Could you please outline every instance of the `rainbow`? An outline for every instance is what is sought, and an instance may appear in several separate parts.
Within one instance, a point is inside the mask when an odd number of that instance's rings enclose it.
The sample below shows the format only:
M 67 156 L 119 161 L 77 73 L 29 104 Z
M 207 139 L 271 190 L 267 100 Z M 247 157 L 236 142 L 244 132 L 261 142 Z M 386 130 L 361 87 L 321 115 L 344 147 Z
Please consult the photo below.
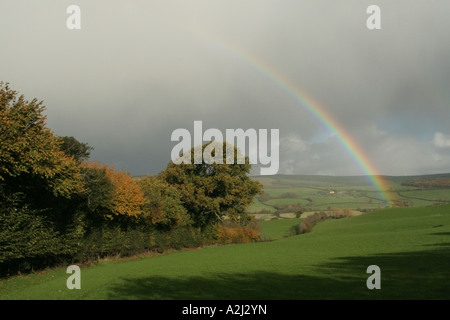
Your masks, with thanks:
M 239 47 L 230 41 L 203 29 L 195 28 L 190 30 L 191 32 L 210 45 L 249 66 L 295 100 L 297 103 L 330 132 L 335 133 L 338 142 L 352 159 L 362 170 L 376 189 L 387 206 L 392 206 L 392 201 L 387 183 L 372 162 L 345 127 L 341 124 L 331 115 L 329 111 L 310 95 L 300 88 L 284 74 L 280 72 L 260 57 Z

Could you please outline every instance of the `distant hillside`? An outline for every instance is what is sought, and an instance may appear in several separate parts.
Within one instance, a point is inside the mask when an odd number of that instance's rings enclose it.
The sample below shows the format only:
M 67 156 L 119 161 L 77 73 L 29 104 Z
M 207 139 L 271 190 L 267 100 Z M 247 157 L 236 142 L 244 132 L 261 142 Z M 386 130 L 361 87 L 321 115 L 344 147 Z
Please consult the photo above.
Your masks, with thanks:
M 420 179 L 408 180 L 402 183 L 402 185 L 407 186 L 411 186 L 415 187 L 432 189 L 435 188 L 450 188 L 450 178 L 435 178 L 429 179 Z
M 440 179 L 450 179 L 450 173 L 442 173 L 440 174 L 419 175 L 405 176 L 387 176 L 386 179 L 393 182 L 403 184 L 406 182 L 411 181 L 422 181 Z
M 373 184 L 369 176 L 340 176 L 318 175 L 287 175 L 279 174 L 281 175 L 265 176 L 252 176 L 252 178 L 262 183 L 266 186 L 275 187 L 280 187 L 284 186 L 287 187 L 295 185 L 296 186 L 321 187 L 333 185 L 336 186 L 369 186 Z M 385 181 L 396 185 L 404 183 L 408 181 L 417 180 L 423 180 L 440 179 L 445 178 L 450 179 L 450 173 L 444 173 L 440 174 L 422 175 L 400 176 L 381 176 Z

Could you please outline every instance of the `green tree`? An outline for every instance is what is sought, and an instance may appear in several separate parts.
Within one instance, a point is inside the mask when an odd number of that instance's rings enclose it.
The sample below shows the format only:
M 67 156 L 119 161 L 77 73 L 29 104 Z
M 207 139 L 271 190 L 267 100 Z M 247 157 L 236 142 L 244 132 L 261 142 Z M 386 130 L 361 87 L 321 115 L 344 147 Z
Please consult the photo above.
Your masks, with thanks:
M 21 264 L 26 261 L 29 268 L 38 265 L 49 256 L 55 256 L 63 252 L 63 244 L 58 234 L 44 216 L 38 215 L 35 211 L 30 209 L 25 206 L 21 208 L 13 208 L 0 205 L 0 274 L 3 275 L 17 271 Z
M 188 225 L 192 222 L 187 212 L 182 203 L 179 190 L 174 186 L 169 184 L 165 181 L 154 176 L 149 175 L 138 180 L 144 195 L 146 201 L 143 207 L 143 211 L 140 218 L 148 225 L 155 226 L 159 229 L 165 230 Z
M 80 163 L 89 159 L 90 153 L 94 148 L 90 146 L 86 143 L 83 143 L 71 136 L 63 136 L 61 138 L 62 142 L 60 148 L 66 155 L 71 156 L 79 163 Z
M 248 177 L 251 167 L 247 156 L 244 164 L 237 164 L 238 155 L 238 150 L 234 147 L 234 164 L 227 164 L 226 157 L 226 152 L 230 145 L 226 143 L 222 143 L 223 164 L 202 162 L 201 164 L 194 164 L 195 147 L 191 149 L 191 163 L 174 164 L 171 160 L 166 169 L 159 174 L 159 178 L 176 187 L 179 191 L 183 205 L 191 216 L 195 226 L 203 229 L 227 217 L 234 221 L 245 224 L 250 219 L 246 209 L 252 202 L 255 196 L 262 192 L 262 186 L 259 182 L 252 180 Z M 202 146 L 203 152 L 209 144 L 215 142 L 209 142 Z M 215 148 L 210 154 L 215 158 Z
M 87 215 L 89 221 L 94 222 L 104 221 L 107 216 L 111 214 L 111 204 L 114 194 L 114 186 L 106 174 L 106 169 L 98 168 L 94 167 L 82 166 L 81 170 L 85 187 L 85 191 L 81 196 L 81 204 L 79 210 Z

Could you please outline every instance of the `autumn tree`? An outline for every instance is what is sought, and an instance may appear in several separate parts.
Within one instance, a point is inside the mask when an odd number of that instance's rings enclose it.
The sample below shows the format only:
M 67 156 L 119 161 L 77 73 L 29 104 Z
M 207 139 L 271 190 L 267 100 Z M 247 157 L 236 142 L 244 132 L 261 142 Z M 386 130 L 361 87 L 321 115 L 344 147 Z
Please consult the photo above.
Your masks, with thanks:
M 9 88 L 8 83 L 0 82 L 0 187 L 3 191 L 3 195 L 19 192 L 27 196 L 29 201 L 37 202 L 47 195 L 42 192 L 47 192 L 50 196 L 70 198 L 74 194 L 80 193 L 83 189 L 83 184 L 77 163 L 60 149 L 61 140 L 56 137 L 50 129 L 46 127 L 46 118 L 43 114 L 45 107 L 36 99 L 29 101 L 15 91 Z
M 32 266 L 47 265 L 48 261 L 56 261 L 57 257 L 67 256 L 73 253 L 72 244 L 77 242 L 80 238 L 76 232 L 73 213 L 74 200 L 85 191 L 81 173 L 77 162 L 61 150 L 61 141 L 46 125 L 43 102 L 36 99 L 30 101 L 9 87 L 8 83 L 0 82 L 0 248 L 0 274 L 5 270 L 22 270 L 23 266 Z
M 262 185 L 248 177 L 251 167 L 247 156 L 244 163 L 238 165 L 237 160 L 241 156 L 236 148 L 233 148 L 234 152 L 234 164 L 227 164 L 226 152 L 230 145 L 226 143 L 221 143 L 223 160 L 210 163 L 204 161 L 200 164 L 194 164 L 195 152 L 195 148 L 191 148 L 191 163 L 174 164 L 171 160 L 166 169 L 158 175 L 161 179 L 174 186 L 179 190 L 182 202 L 193 220 L 196 226 L 203 228 L 222 220 L 227 217 L 236 222 L 245 223 L 250 219 L 246 209 L 252 202 L 255 196 L 261 193 L 262 189 Z M 210 142 L 202 145 L 202 151 L 211 150 L 210 144 L 216 142 Z M 215 157 L 215 148 L 210 155 Z
M 107 208 L 110 211 L 104 215 L 112 220 L 115 216 L 124 216 L 131 217 L 139 215 L 142 211 L 142 207 L 145 203 L 144 193 L 142 191 L 137 181 L 125 171 L 116 171 L 114 167 L 110 167 L 106 164 L 102 165 L 98 162 L 93 162 L 89 163 L 83 163 L 80 167 L 87 169 L 92 169 L 104 172 L 106 176 L 112 184 L 112 191 L 108 190 L 107 184 L 105 184 L 105 198 L 101 199 L 101 195 L 98 195 L 103 202 L 102 206 Z M 106 203 L 105 200 L 109 200 Z

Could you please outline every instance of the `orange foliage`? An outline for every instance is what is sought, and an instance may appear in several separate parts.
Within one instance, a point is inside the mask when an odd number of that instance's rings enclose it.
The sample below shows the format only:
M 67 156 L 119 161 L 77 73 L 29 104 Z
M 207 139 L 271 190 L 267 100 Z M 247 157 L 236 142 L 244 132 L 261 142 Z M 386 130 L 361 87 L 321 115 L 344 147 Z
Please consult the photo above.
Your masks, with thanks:
M 219 242 L 223 244 L 240 243 L 247 243 L 258 240 L 260 238 L 260 234 L 257 230 L 247 227 L 238 226 L 232 227 L 226 226 L 220 223 L 217 227 L 217 231 L 216 235 Z
M 136 216 L 142 212 L 142 207 L 146 202 L 143 191 L 136 180 L 131 175 L 124 171 L 116 171 L 114 167 L 110 167 L 106 164 L 101 165 L 99 162 L 92 162 L 88 163 L 82 163 L 82 167 L 100 170 L 105 170 L 106 175 L 114 186 L 113 195 L 111 202 L 110 208 L 113 214 L 117 215 Z

